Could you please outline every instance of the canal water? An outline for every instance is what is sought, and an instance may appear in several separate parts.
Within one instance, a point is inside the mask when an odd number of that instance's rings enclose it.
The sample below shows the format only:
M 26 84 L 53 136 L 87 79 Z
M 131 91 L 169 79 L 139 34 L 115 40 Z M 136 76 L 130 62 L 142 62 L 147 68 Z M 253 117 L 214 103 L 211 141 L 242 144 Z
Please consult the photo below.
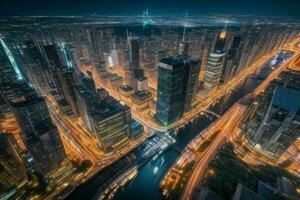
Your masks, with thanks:
M 162 153 L 154 161 L 150 159 L 147 163 L 143 165 L 138 169 L 138 173 L 136 177 L 116 193 L 113 199 L 116 200 L 146 200 L 163 199 L 160 192 L 159 186 L 160 182 L 168 170 L 179 156 L 182 149 L 200 132 L 217 119 L 211 115 L 202 115 L 187 125 L 183 129 L 179 130 L 176 139 L 176 143 Z M 270 63 L 266 64 L 262 71 L 257 72 L 257 76 L 249 77 L 237 88 L 230 94 L 226 95 L 218 100 L 215 104 L 211 106 L 210 110 L 221 115 L 225 113 L 234 103 L 247 94 L 251 92 L 279 65 L 279 60 L 277 64 L 270 66 Z M 100 172 L 90 181 L 76 189 L 67 199 L 73 199 L 71 200 L 82 199 L 88 200 L 91 199 L 97 199 L 96 195 L 99 190 L 104 184 L 104 180 L 103 176 L 117 171 L 114 163 L 112 167 L 108 167 L 103 171 Z M 139 160 L 141 156 L 140 149 L 139 147 L 130 155 Z M 119 164 L 119 170 L 124 168 L 130 161 L 126 157 L 122 159 L 123 165 Z M 158 170 L 153 170 L 158 167 Z
M 192 123 L 188 124 L 184 129 L 180 130 L 177 135 L 176 142 L 158 157 L 155 161 L 151 160 L 139 169 L 137 177 L 127 185 L 123 188 L 115 195 L 114 199 L 121 200 L 141 199 L 144 200 L 162 199 L 160 193 L 159 184 L 161 180 L 177 158 L 180 154 L 180 151 L 202 130 L 210 124 L 217 119 L 213 116 L 203 115 L 196 120 Z M 155 168 L 159 170 L 155 172 Z
M 127 185 L 123 188 L 115 195 L 114 200 L 129 200 L 133 199 L 142 200 L 163 200 L 159 187 L 160 182 L 169 169 L 173 164 L 176 160 L 180 154 L 180 152 L 171 147 L 162 154 L 156 160 L 154 163 L 150 161 L 145 165 L 139 169 L 137 177 Z M 227 95 L 219 100 L 210 110 L 219 114 L 225 113 L 234 103 L 245 95 L 252 91 L 259 85 L 261 81 L 256 78 L 250 78 L 245 80 L 241 86 L 231 94 Z M 177 136 L 175 146 L 184 148 L 199 132 L 208 127 L 208 126 L 217 119 L 209 115 L 202 115 L 196 120 L 192 123 L 188 124 L 185 128 L 179 131 Z M 161 160 L 164 160 L 164 164 L 160 167 L 158 173 L 154 175 L 154 168 L 160 165 Z

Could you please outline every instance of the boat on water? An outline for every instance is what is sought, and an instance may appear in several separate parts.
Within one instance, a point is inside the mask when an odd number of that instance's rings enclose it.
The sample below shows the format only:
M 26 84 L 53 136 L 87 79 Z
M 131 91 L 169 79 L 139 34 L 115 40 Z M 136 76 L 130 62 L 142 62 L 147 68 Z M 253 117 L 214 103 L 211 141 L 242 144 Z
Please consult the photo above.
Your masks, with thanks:
M 160 160 L 160 163 L 159 161 L 158 165 L 155 166 L 153 171 L 153 175 L 156 175 L 161 167 L 163 166 L 165 160 L 163 156 Z

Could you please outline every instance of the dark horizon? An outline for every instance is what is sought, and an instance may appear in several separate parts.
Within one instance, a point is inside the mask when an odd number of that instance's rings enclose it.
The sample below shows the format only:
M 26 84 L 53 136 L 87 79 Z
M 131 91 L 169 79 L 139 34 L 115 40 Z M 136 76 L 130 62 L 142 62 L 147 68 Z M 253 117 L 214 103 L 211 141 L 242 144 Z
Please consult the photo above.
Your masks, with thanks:
M 148 8 L 151 15 L 176 14 L 181 14 L 187 12 L 192 15 L 245 15 L 268 16 L 274 16 L 293 17 L 300 18 L 300 13 L 298 9 L 300 8 L 300 1 L 294 0 L 266 0 L 262 2 L 258 0 L 247 0 L 243 1 L 235 0 L 230 1 L 228 0 L 190 0 L 186 1 L 182 0 L 165 0 L 164 2 L 155 0 L 153 1 L 148 0 L 144 1 L 132 0 L 120 0 L 102 1 L 92 0 L 88 1 L 78 0 L 28 0 L 24 1 L 20 0 L 2 0 L 0 8 L 0 16 L 21 16 L 36 15 L 49 16 L 62 15 L 60 16 L 93 14 L 102 15 L 136 15 L 141 14 L 144 9 Z

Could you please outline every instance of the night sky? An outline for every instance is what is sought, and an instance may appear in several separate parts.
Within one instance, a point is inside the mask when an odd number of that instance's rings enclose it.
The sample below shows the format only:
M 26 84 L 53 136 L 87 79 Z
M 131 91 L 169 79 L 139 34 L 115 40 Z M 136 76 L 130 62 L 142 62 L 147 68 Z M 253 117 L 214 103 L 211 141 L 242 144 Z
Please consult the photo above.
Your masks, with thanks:
M 220 0 L 143 0 L 73 0 L 0 0 L 0 15 L 4 16 L 17 15 L 80 15 L 87 14 L 110 15 L 134 15 L 141 14 L 143 9 L 148 8 L 151 14 L 159 15 L 160 14 L 181 14 L 187 11 L 191 14 L 196 15 L 218 14 L 233 15 L 249 15 L 272 16 L 279 16 L 300 17 L 300 0 Z

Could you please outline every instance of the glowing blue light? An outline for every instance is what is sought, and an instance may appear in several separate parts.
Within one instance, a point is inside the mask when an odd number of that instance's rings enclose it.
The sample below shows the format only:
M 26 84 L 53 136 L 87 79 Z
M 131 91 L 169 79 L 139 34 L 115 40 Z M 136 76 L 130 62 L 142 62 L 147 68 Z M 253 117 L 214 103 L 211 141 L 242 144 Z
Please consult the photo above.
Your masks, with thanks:
M 143 27 L 147 26 L 153 23 L 153 20 L 150 18 L 149 13 L 147 8 L 146 11 L 143 12 Z
M 67 65 L 68 69 L 72 69 L 73 67 L 72 62 L 69 58 L 66 50 L 65 43 L 59 43 L 60 50 L 62 51 L 63 55 Z
M 7 56 L 8 57 L 11 64 L 12 65 L 15 72 L 18 80 L 24 80 L 24 78 L 14 58 L 10 50 L 7 46 L 3 39 L 1 37 L 0 39 L 1 45 L 2 45 L 5 52 Z
M 28 161 L 27 159 L 28 163 L 32 163 L 34 160 L 34 158 L 33 157 L 29 157 L 31 158 L 28 158 Z

